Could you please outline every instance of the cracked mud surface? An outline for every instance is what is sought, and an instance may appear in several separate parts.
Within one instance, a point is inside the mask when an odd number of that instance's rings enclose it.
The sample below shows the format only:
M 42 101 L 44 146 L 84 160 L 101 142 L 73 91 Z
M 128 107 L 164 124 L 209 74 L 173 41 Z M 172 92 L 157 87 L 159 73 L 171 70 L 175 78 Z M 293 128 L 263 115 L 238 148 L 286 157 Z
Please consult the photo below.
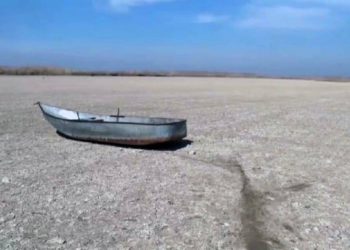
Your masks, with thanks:
M 350 155 L 350 83 L 335 83 L 289 80 L 201 78 L 27 77 L 12 77 L 2 76 L 0 80 L 0 249 L 199 249 L 350 249 L 350 186 L 348 182 Z M 37 100 L 77 110 L 95 113 L 114 114 L 119 106 L 122 114 L 188 118 L 188 141 L 175 147 L 147 149 L 124 148 L 74 141 L 60 137 L 44 119 L 34 104 Z

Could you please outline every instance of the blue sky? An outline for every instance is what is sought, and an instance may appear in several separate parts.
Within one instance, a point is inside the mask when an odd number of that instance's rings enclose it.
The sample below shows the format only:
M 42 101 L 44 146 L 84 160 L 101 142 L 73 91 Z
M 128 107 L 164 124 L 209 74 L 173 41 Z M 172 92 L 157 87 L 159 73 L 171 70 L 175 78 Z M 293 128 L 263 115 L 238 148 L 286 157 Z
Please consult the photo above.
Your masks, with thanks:
M 300 76 L 350 76 L 350 0 L 254 0 L 248 1 L 234 0 L 71 0 L 0 0 L 0 65 L 15 66 L 51 66 L 87 70 L 150 70 L 177 71 L 181 70 L 239 72 L 246 72 L 273 75 Z

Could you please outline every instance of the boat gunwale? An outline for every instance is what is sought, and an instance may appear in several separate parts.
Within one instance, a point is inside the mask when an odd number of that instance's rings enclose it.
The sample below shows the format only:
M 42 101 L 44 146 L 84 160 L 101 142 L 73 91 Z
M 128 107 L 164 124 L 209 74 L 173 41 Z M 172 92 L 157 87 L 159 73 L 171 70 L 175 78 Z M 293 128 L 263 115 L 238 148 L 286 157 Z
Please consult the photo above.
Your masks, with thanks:
M 86 123 L 90 123 L 97 124 L 95 123 L 115 124 L 137 125 L 156 126 L 177 125 L 182 123 L 186 123 L 188 121 L 185 119 L 176 119 L 170 118 L 156 117 L 152 117 L 132 116 L 119 116 L 122 117 L 130 117 L 141 118 L 162 119 L 170 119 L 177 120 L 177 121 L 165 123 L 148 123 L 128 122 L 115 121 L 93 120 L 68 119 L 55 116 L 46 112 L 45 111 L 41 105 L 43 103 L 39 102 L 38 102 L 34 104 L 40 105 L 39 106 L 43 114 L 49 117 L 59 120 L 70 122 Z M 44 105 L 61 109 L 73 112 L 80 112 L 76 111 L 67 109 L 55 106 L 44 104 Z M 107 116 L 112 116 L 110 115 L 104 115 Z

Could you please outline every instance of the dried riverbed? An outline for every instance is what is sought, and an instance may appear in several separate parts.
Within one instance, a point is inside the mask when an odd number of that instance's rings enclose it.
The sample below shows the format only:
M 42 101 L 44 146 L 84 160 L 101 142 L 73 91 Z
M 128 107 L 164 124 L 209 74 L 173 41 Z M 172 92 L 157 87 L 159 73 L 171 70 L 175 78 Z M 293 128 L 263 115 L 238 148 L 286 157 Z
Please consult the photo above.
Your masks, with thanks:
M 114 249 L 118 248 L 151 249 L 350 249 L 350 244 L 350 164 L 350 84 L 296 80 L 208 78 L 96 77 L 19 77 L 1 76 L 0 84 L 0 249 Z M 60 137 L 44 119 L 37 107 L 32 105 L 37 100 L 82 111 L 112 114 L 119 108 L 123 114 L 187 118 L 189 137 L 179 145 L 163 148 L 145 149 L 125 148 L 73 141 Z

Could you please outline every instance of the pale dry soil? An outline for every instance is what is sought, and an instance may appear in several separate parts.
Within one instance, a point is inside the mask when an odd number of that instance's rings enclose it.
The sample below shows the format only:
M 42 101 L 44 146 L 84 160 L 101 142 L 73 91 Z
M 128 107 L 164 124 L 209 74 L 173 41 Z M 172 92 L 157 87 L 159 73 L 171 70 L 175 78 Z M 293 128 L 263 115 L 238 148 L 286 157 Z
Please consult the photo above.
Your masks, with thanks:
M 350 83 L 339 83 L 293 80 L 210 78 L 64 77 L 16 77 L 2 76 L 0 83 L 0 249 L 257 249 L 350 249 Z M 122 114 L 186 118 L 188 122 L 188 140 L 171 147 L 148 149 L 127 148 L 74 141 L 60 137 L 44 119 L 38 107 L 32 104 L 38 100 L 51 104 L 93 113 L 114 114 L 119 106 Z

